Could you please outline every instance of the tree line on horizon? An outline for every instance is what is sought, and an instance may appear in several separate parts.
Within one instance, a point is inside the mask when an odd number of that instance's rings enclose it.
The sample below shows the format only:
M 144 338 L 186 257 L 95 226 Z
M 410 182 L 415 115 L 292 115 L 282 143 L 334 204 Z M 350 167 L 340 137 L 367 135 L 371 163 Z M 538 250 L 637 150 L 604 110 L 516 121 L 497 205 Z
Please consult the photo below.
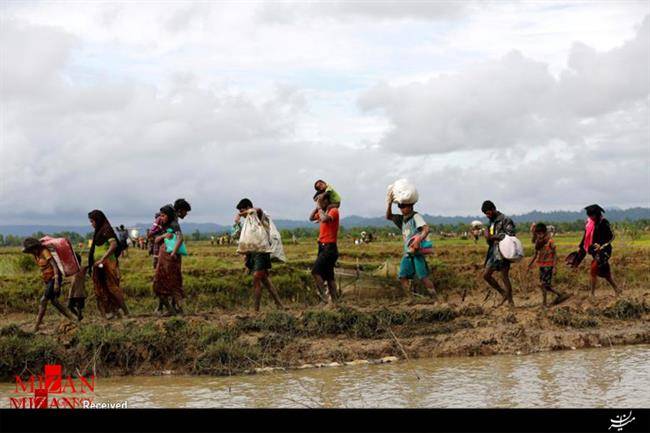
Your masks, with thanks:
M 75 245 L 86 242 L 93 237 L 91 231 L 84 235 L 71 231 L 64 231 L 53 233 L 46 233 L 39 231 L 28 236 L 6 235 L 0 234 L 0 246 L 20 246 L 26 237 L 40 238 L 46 235 L 54 237 L 63 237 L 67 238 Z M 359 239 L 363 231 L 372 233 L 375 237 L 384 238 L 400 235 L 400 231 L 393 225 L 378 226 L 340 227 L 340 237 Z M 541 222 L 554 225 L 558 233 L 577 232 L 584 230 L 584 218 L 569 222 L 557 222 L 547 219 L 539 219 L 535 221 L 517 221 L 518 231 L 527 233 L 530 225 L 534 222 Z M 622 231 L 628 234 L 633 238 L 638 238 L 642 232 L 650 231 L 650 218 L 641 218 L 643 219 L 618 221 L 612 222 L 612 226 L 615 231 Z M 298 239 L 316 238 L 318 233 L 318 227 L 299 227 L 291 229 L 281 229 L 280 232 L 284 242 L 290 241 L 294 236 Z M 446 224 L 429 224 L 433 235 L 442 233 L 453 234 L 459 236 L 469 231 L 469 224 L 461 222 Z M 197 229 L 186 235 L 186 239 L 192 241 L 206 241 L 214 237 L 228 235 L 230 231 L 201 231 Z M 424 218 L 428 221 L 426 214 Z

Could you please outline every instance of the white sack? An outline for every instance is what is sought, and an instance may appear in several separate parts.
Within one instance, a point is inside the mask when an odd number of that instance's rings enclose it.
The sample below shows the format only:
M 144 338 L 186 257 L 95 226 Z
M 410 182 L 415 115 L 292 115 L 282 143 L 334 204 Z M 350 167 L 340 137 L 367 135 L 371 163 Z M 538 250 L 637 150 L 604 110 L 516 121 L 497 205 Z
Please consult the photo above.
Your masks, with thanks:
M 499 251 L 503 258 L 509 261 L 513 262 L 517 262 L 524 258 L 524 249 L 522 244 L 520 240 L 513 236 L 505 235 L 505 237 L 498 245 Z
M 392 184 L 388 186 L 387 192 L 390 195 L 392 191 L 392 195 L 393 201 L 399 204 L 414 204 L 418 201 L 419 197 L 418 192 L 415 186 L 408 180 L 403 178 L 398 180 Z
M 277 228 L 270 217 L 269 220 L 269 225 L 270 229 L 269 232 L 271 244 L 271 248 L 270 252 L 271 254 L 271 258 L 274 258 L 283 262 L 287 261 L 285 253 L 284 253 L 281 235 Z
M 246 216 L 242 224 L 241 232 L 238 243 L 237 253 L 242 254 L 256 252 L 270 252 L 271 246 L 269 234 L 260 221 L 255 211 Z

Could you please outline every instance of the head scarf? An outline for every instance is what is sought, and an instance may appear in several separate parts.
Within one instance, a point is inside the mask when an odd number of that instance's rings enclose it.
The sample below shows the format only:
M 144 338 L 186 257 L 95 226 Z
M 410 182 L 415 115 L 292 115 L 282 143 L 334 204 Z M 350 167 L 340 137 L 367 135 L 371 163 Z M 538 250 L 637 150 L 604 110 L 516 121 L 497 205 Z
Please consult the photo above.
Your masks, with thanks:
M 168 218 L 167 224 L 165 224 L 163 228 L 166 229 L 170 226 L 172 222 L 174 222 L 177 218 L 176 212 L 171 204 L 168 204 L 160 208 L 160 212 L 161 214 L 165 214 Z
M 88 218 L 93 220 L 95 223 L 95 232 L 94 230 L 92 245 L 90 249 L 88 258 L 89 272 L 92 272 L 92 266 L 94 263 L 94 256 L 95 246 L 102 245 L 112 238 L 118 239 L 115 232 L 105 215 L 102 211 L 97 209 L 92 211 L 88 214 Z
M 23 248 L 22 252 L 25 253 L 31 253 L 35 251 L 37 249 L 41 247 L 41 244 L 39 240 L 35 238 L 29 237 L 24 240 L 23 244 Z
M 600 214 L 605 213 L 605 210 L 597 204 L 593 204 L 584 208 L 589 216 L 589 214 Z
M 585 231 L 583 247 L 586 252 L 589 252 L 589 248 L 593 242 L 593 237 L 596 225 L 596 221 L 590 217 L 588 217 L 586 223 L 585 227 Z
M 585 227 L 585 233 L 583 247 L 586 252 L 589 252 L 589 248 L 593 242 L 593 237 L 595 230 L 596 225 L 602 217 L 602 213 L 606 211 L 597 204 L 593 204 L 585 207 L 588 216 Z

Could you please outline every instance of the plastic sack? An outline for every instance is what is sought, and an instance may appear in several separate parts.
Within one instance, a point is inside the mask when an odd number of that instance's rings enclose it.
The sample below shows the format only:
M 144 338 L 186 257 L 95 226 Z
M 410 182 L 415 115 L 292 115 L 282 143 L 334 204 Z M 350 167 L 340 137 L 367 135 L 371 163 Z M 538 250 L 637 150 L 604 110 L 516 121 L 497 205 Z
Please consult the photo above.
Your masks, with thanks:
M 524 258 L 524 249 L 522 244 L 520 240 L 514 236 L 505 235 L 505 238 L 498 243 L 499 252 L 504 259 L 513 262 L 517 262 Z
M 67 277 L 77 274 L 80 270 L 80 266 L 78 262 L 72 246 L 69 240 L 65 238 L 53 238 L 49 236 L 46 236 L 40 239 L 40 243 L 49 250 L 60 272 L 66 277 Z
M 176 244 L 177 238 L 176 234 L 174 233 L 171 239 L 164 238 L 164 241 L 167 253 L 172 253 L 174 249 Z M 185 243 L 184 241 L 179 248 L 177 254 L 184 256 L 188 255 Z M 173 229 L 167 229 L 167 233 L 173 233 Z
M 271 219 L 269 217 L 269 233 L 271 245 L 270 250 L 271 258 L 276 259 L 283 262 L 287 261 L 284 251 L 282 242 L 281 235 L 277 228 Z
M 420 242 L 419 248 L 415 249 L 412 246 L 413 241 L 414 243 L 415 237 L 413 237 L 408 241 L 409 250 L 413 254 L 417 254 L 426 255 L 433 254 L 433 244 L 431 240 L 425 239 Z
M 399 204 L 414 204 L 418 201 L 419 197 L 418 192 L 415 186 L 408 180 L 403 178 L 398 180 L 392 184 L 388 186 L 387 191 L 388 195 L 392 194 L 393 201 Z
M 256 212 L 251 212 L 244 220 L 242 224 L 237 250 L 237 253 L 242 254 L 257 252 L 271 252 L 270 236 L 266 228 L 264 228 L 258 217 Z

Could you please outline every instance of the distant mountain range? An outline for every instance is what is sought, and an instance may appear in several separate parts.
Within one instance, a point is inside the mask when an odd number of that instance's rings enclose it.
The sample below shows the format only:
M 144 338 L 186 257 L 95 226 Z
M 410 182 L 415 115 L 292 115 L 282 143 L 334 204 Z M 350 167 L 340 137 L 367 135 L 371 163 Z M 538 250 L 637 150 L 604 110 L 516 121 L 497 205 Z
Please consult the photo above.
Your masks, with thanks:
M 0 225 L 0 234 L 4 235 L 27 236 L 38 232 L 49 233 L 56 233 L 65 231 L 74 232 L 84 235 L 91 231 L 88 225 L 80 226 L 48 225 Z M 571 222 L 585 219 L 584 211 L 553 211 L 549 212 L 534 211 L 523 214 L 510 216 L 518 223 L 538 221 L 542 221 L 555 223 L 560 222 Z M 637 207 L 628 209 L 607 209 L 606 214 L 607 218 L 612 222 L 628 220 L 650 219 L 650 208 Z M 347 229 L 357 227 L 382 227 L 392 224 L 382 217 L 364 217 L 353 215 L 341 218 L 341 225 Z M 463 223 L 467 224 L 474 220 L 486 221 L 485 216 L 439 216 L 423 214 L 423 216 L 428 223 L 433 225 L 442 224 L 454 224 Z M 185 222 L 181 224 L 185 233 L 191 233 L 198 230 L 202 233 L 224 232 L 230 230 L 231 225 L 223 225 L 214 223 L 201 223 Z M 274 221 L 278 229 L 313 228 L 314 224 L 304 220 L 294 220 L 278 219 Z M 128 227 L 137 229 L 143 232 L 150 227 L 150 223 L 139 223 Z

